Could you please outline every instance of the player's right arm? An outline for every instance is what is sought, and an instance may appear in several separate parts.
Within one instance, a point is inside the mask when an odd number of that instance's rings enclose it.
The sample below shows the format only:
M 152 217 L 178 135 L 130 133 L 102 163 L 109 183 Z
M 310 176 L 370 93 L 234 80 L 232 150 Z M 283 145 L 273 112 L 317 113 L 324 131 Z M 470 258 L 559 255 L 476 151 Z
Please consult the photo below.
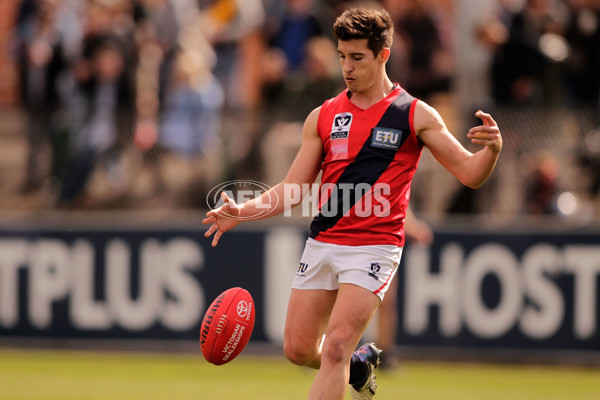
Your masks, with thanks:
M 268 200 L 273 198 L 284 199 L 287 191 L 291 186 L 300 187 L 304 184 L 310 184 L 314 182 L 319 172 L 323 155 L 323 145 L 317 130 L 317 123 L 320 111 L 320 107 L 311 112 L 304 123 L 301 147 L 286 176 L 283 181 L 254 199 L 238 205 L 224 193 L 220 195 L 224 202 L 223 206 L 208 212 L 202 223 L 211 225 L 204 235 L 209 238 L 214 232 L 212 247 L 216 246 L 222 234 L 238 225 L 242 221 L 265 218 L 277 215 L 283 212 L 287 202 L 279 201 L 274 205 Z M 272 207 L 267 213 L 263 207 L 270 203 Z M 301 203 L 301 198 L 290 206 L 294 207 Z M 255 218 L 252 217 L 258 214 L 263 215 Z

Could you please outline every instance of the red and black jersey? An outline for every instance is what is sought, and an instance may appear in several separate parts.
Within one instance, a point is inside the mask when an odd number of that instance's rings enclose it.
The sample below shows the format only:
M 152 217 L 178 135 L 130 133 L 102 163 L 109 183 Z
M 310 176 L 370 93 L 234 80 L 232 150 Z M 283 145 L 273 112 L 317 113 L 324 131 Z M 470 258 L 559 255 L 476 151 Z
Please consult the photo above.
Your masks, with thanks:
M 319 202 L 319 213 L 312 222 L 310 229 L 310 237 L 323 242 L 346 245 L 368 245 L 383 244 L 404 245 L 404 222 L 410 194 L 410 184 L 420 158 L 423 146 L 416 136 L 413 123 L 414 112 L 417 100 L 396 84 L 391 93 L 379 102 L 367 109 L 362 109 L 350 102 L 348 90 L 325 102 L 321 108 L 317 124 L 317 131 L 323 143 L 324 154 Z

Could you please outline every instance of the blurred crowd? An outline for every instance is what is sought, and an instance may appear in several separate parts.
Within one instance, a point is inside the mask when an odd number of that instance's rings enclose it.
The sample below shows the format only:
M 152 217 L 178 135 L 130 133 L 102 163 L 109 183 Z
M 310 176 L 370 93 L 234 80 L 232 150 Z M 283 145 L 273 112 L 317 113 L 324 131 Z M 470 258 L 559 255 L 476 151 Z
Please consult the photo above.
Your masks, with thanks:
M 101 172 L 105 197 L 122 206 L 129 200 L 135 207 L 142 199 L 165 199 L 161 205 L 204 207 L 204 193 L 216 183 L 232 179 L 258 179 L 271 184 L 282 177 L 299 145 L 302 121 L 312 109 L 344 88 L 331 29 L 335 17 L 352 5 L 385 6 L 395 20 L 396 34 L 388 75 L 416 96 L 435 103 L 436 95 L 451 95 L 456 62 L 455 0 L 382 0 L 378 1 L 298 0 L 23 0 L 17 9 L 10 52 L 18 68 L 21 105 L 26 114 L 28 153 L 22 188 L 24 194 L 48 189 L 53 194 L 52 207 L 79 208 L 93 207 L 89 182 Z M 489 55 L 489 99 L 492 106 L 567 105 L 598 107 L 600 88 L 600 0 L 498 0 L 494 12 L 482 17 L 472 34 Z M 582 166 L 596 176 L 589 189 L 600 195 L 600 149 L 584 145 L 581 155 Z M 526 206 L 528 212 L 548 212 L 548 206 Z M 539 204 L 541 193 L 529 193 L 529 197 Z M 554 190 L 546 181 L 539 191 Z M 137 199 L 132 201 L 132 188 L 137 188 Z M 40 154 L 49 152 L 49 161 Z
M 485 19 L 476 32 L 479 39 L 493 50 L 493 60 L 490 71 L 492 96 L 499 104 L 524 104 L 543 103 L 553 105 L 561 103 L 580 104 L 598 103 L 600 89 L 600 28 L 600 0 L 502 0 L 499 5 L 497 13 Z
M 500 0 L 496 12 L 483 18 L 475 30 L 475 38 L 488 49 L 491 55 L 488 72 L 490 105 L 492 109 L 507 109 L 520 126 L 519 131 L 506 129 L 508 134 L 517 131 L 513 137 L 509 136 L 509 152 L 513 151 L 518 162 L 516 172 L 522 174 L 521 212 L 532 215 L 557 215 L 565 217 L 574 216 L 587 222 L 600 212 L 600 129 L 600 0 Z

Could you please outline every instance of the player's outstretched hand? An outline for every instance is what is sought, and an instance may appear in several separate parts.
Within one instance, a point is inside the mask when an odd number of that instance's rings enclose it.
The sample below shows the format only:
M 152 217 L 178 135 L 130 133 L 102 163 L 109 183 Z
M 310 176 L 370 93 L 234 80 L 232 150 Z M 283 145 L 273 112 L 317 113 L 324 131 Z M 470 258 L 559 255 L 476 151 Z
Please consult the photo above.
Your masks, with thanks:
M 221 195 L 221 200 L 225 203 L 221 206 L 208 212 L 205 219 L 202 220 L 203 224 L 212 224 L 205 233 L 205 237 L 209 237 L 214 233 L 212 244 L 213 247 L 217 246 L 219 240 L 222 234 L 238 225 L 240 221 L 238 218 L 241 212 L 241 207 L 236 204 L 234 200 L 229 198 L 226 193 L 222 192 Z
M 502 150 L 502 137 L 499 128 L 497 124 L 490 114 L 485 113 L 480 110 L 474 114 L 483 121 L 483 125 L 477 126 L 470 129 L 467 136 L 474 144 L 486 146 L 491 150 L 498 153 Z

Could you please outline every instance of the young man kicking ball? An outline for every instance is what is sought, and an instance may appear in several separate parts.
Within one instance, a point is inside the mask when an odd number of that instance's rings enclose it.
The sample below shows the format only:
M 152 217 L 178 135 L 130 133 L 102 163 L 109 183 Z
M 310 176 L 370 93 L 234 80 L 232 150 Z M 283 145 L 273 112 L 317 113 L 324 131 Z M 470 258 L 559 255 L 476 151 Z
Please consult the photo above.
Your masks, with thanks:
M 353 399 L 371 399 L 376 389 L 374 370 L 379 362 L 379 350 L 372 343 L 355 350 L 367 325 L 380 303 L 398 267 L 404 243 L 404 222 L 409 199 L 411 181 L 423 148 L 427 146 L 436 159 L 465 185 L 474 188 L 480 187 L 493 171 L 502 146 L 499 128 L 491 116 L 480 111 L 476 113 L 483 123 L 469 130 L 467 137 L 484 148 L 475 153 L 469 152 L 454 138 L 437 112 L 389 80 L 385 68 L 392 42 L 393 25 L 388 12 L 355 7 L 338 16 L 333 26 L 342 70 L 347 89 L 310 113 L 304 124 L 301 147 L 284 180 L 257 198 L 238 205 L 223 193 L 224 205 L 208 213 L 203 222 L 210 225 L 206 237 L 215 234 L 211 245 L 216 246 L 222 234 L 262 209 L 274 193 L 282 199 L 289 188 L 313 183 L 321 170 L 320 212 L 314 219 L 289 300 L 284 337 L 284 353 L 291 362 L 318 369 L 307 399 L 343 399 L 349 382 Z M 284 202 L 278 202 L 268 215 L 275 215 L 284 211 Z

